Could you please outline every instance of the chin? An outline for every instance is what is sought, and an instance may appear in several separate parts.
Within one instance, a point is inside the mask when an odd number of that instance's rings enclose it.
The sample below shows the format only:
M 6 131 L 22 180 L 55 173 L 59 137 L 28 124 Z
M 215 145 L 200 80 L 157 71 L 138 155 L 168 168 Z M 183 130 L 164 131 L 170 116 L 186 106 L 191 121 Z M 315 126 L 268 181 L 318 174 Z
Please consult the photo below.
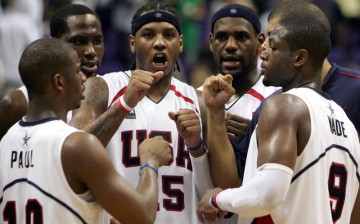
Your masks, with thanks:
M 266 86 L 267 87 L 272 86 L 272 83 L 268 78 L 264 77 L 263 81 L 262 81 L 265 87 Z

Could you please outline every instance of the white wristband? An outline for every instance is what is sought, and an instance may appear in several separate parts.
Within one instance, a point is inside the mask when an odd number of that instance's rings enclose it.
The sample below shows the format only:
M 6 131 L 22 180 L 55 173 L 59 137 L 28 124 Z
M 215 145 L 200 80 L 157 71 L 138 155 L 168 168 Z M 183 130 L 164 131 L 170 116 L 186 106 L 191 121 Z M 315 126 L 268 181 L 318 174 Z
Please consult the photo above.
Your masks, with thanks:
M 128 105 L 127 104 L 124 99 L 124 95 L 122 95 L 119 100 L 120 100 L 121 105 L 128 111 L 129 111 L 129 112 L 133 110 L 133 108 L 132 108 Z

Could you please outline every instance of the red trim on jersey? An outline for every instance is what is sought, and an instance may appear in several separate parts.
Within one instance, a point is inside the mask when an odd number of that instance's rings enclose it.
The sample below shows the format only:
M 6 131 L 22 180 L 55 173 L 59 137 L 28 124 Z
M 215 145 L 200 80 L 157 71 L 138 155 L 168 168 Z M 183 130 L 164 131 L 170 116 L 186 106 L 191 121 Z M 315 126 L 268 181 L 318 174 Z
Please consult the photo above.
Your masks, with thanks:
M 173 91 L 177 97 L 179 97 L 185 100 L 185 101 L 194 105 L 194 101 L 191 99 L 183 95 L 183 94 L 176 90 L 176 86 L 172 85 L 171 85 L 169 90 Z M 199 113 L 199 112 L 197 108 L 194 109 L 196 109 L 196 113 L 200 114 Z
M 340 74 L 354 78 L 360 78 L 360 77 L 349 73 L 344 72 L 340 72 Z
M 127 86 L 126 86 L 122 88 L 115 96 L 112 100 L 109 107 L 118 99 L 126 92 Z
M 264 99 L 264 96 L 255 90 L 254 89 L 251 89 L 245 93 L 248 94 L 260 100 L 261 101 L 265 100 Z
M 176 87 L 173 85 L 171 85 L 170 88 L 171 91 L 174 91 L 175 95 L 179 97 L 184 99 L 185 101 L 190 103 L 193 104 L 194 104 L 194 101 L 191 99 L 183 95 L 183 94 L 176 90 Z
M 270 215 L 266 215 L 268 216 L 265 216 L 254 219 L 253 223 L 258 224 L 274 224 L 274 223 Z

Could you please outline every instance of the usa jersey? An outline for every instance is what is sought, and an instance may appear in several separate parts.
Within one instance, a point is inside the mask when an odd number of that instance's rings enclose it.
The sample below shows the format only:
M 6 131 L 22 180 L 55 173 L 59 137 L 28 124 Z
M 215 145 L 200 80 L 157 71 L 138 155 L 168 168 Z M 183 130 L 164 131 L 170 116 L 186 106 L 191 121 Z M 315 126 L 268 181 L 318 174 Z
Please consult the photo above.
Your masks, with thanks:
M 241 116 L 247 119 L 252 119 L 252 117 L 254 113 L 264 99 L 270 95 L 278 89 L 280 88 L 276 87 L 271 87 L 273 86 L 268 87 L 264 86 L 263 81 L 264 76 L 260 76 L 259 80 L 256 83 L 253 87 L 240 97 L 239 96 L 233 99 L 225 105 L 225 108 L 226 112 L 229 112 L 235 115 Z
M 95 202 L 91 194 L 87 192 L 81 195 L 75 194 L 68 183 L 63 170 L 61 159 L 61 152 L 64 141 L 71 134 L 78 130 L 71 127 L 61 120 L 55 117 L 51 117 L 35 122 L 26 122 L 22 120 L 15 124 L 3 138 L 0 144 L 0 211 L 0 223 L 56 223 L 60 224 L 67 223 L 109 223 L 110 221 L 99 204 Z
M 139 169 L 140 163 L 138 151 L 139 144 L 145 139 L 160 135 L 172 144 L 172 152 L 173 158 L 168 165 L 160 168 L 158 180 L 159 191 L 158 210 L 155 223 L 163 224 L 168 223 L 177 224 L 184 223 L 191 224 L 198 223 L 196 212 L 198 202 L 192 175 L 192 168 L 189 153 L 186 148 L 183 140 L 179 135 L 174 121 L 169 118 L 168 113 L 171 111 L 176 112 L 181 109 L 190 109 L 196 111 L 199 115 L 199 106 L 197 96 L 194 88 L 172 77 L 170 89 L 161 101 L 157 103 L 145 96 L 137 105 L 126 117 L 109 143 L 107 149 L 117 171 L 135 188 L 139 181 Z M 111 73 L 102 76 L 106 82 L 109 88 L 109 98 L 108 106 L 111 106 L 118 98 L 124 94 L 131 75 L 131 71 Z
M 303 151 L 297 158 L 289 191 L 285 200 L 274 212 L 270 214 L 272 219 L 275 224 L 282 223 L 305 223 L 309 224 L 328 223 L 346 224 L 350 223 L 351 212 L 359 189 L 359 170 L 358 165 L 360 162 L 360 147 L 356 129 L 352 123 L 348 118 L 342 108 L 333 101 L 325 93 L 309 88 L 296 88 L 282 94 L 291 94 L 299 97 L 305 102 L 309 110 L 311 125 L 311 133 L 308 142 Z M 257 173 L 257 158 L 258 152 L 256 134 L 254 130 L 251 140 L 246 165 L 243 184 L 245 184 Z M 252 220 L 247 220 L 239 217 L 239 223 L 251 223 Z

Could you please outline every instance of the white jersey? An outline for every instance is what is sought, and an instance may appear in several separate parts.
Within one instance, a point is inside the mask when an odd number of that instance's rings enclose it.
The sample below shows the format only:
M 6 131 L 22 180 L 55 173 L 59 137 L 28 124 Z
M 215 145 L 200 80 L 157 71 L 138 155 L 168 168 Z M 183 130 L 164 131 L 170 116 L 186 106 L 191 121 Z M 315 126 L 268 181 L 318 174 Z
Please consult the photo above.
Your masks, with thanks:
M 262 101 L 273 93 L 280 88 L 276 87 L 272 86 L 268 87 L 264 86 L 263 82 L 264 76 L 260 76 L 259 80 L 256 83 L 253 87 L 244 94 L 242 96 L 238 96 L 233 98 L 227 103 L 225 104 L 225 108 L 226 112 L 229 112 L 235 115 L 241 116 L 248 119 L 252 119 L 254 113 L 259 106 Z
M 351 212 L 359 189 L 359 170 L 358 165 L 360 162 L 360 146 L 356 129 L 346 115 L 342 108 L 333 101 L 329 99 L 327 95 L 321 92 L 308 88 L 296 88 L 282 94 L 291 94 L 299 97 L 305 102 L 309 110 L 311 123 L 311 134 L 309 140 L 302 153 L 297 157 L 296 164 L 289 191 L 285 200 L 271 216 L 275 224 L 303 223 L 310 224 L 329 223 L 346 224 L 350 223 Z M 257 173 L 257 158 L 258 152 L 256 134 L 256 129 L 251 138 L 243 182 L 245 184 Z M 239 217 L 239 223 L 251 223 L 252 220 L 243 219 Z
M 61 159 L 61 152 L 64 141 L 71 134 L 79 130 L 69 126 L 59 118 L 51 117 L 35 122 L 25 122 L 22 120 L 14 125 L 3 138 L 0 144 L 0 211 L 0 224 L 4 221 L 10 223 L 109 223 L 110 221 L 99 204 L 95 202 L 91 194 L 87 192 L 81 195 L 75 194 L 68 183 L 63 170 Z
M 185 146 L 184 141 L 179 135 L 174 121 L 169 118 L 168 113 L 171 111 L 176 112 L 181 109 L 189 109 L 194 110 L 199 114 L 199 105 L 196 93 L 194 88 L 172 77 L 170 89 L 161 101 L 157 103 L 145 96 L 137 105 L 126 117 L 109 143 L 107 148 L 115 167 L 120 174 L 135 188 L 139 181 L 139 169 L 140 163 L 138 151 L 138 145 L 145 139 L 160 135 L 172 144 L 172 152 L 173 158 L 169 164 L 160 168 L 158 177 L 159 189 L 158 211 L 155 223 L 163 224 L 167 223 L 176 224 L 194 224 L 198 223 L 196 212 L 198 202 L 196 194 L 190 157 L 189 153 Z M 109 91 L 108 106 L 111 106 L 120 96 L 124 94 L 131 75 L 131 71 L 111 73 L 102 76 L 108 85 Z
M 243 117 L 247 119 L 252 119 L 253 115 L 260 104 L 263 100 L 280 88 L 271 86 L 269 87 L 264 86 L 263 82 L 264 76 L 260 76 L 257 82 L 246 93 L 241 96 L 234 95 L 225 105 L 225 112 L 229 112 L 235 115 Z M 223 219 L 218 220 L 216 224 L 233 224 L 237 223 L 237 215 L 231 213 Z M 202 87 L 199 87 L 198 90 L 202 92 Z

